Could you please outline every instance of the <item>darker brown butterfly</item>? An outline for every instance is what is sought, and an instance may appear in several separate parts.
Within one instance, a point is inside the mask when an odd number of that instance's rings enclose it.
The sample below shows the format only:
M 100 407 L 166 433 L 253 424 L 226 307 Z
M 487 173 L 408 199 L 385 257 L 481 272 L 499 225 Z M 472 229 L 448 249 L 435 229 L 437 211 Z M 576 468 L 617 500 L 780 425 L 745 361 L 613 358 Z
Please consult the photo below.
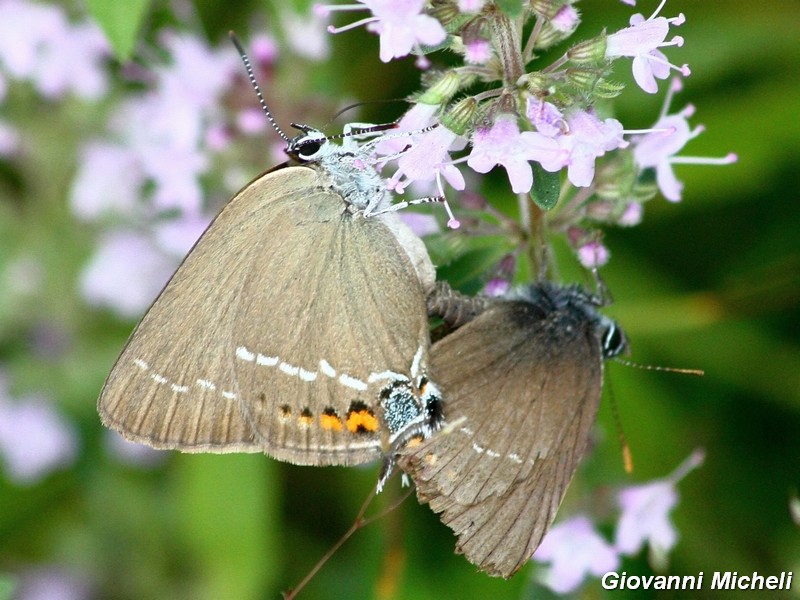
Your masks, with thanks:
M 402 451 L 398 463 L 415 483 L 419 501 L 428 503 L 457 537 L 456 550 L 486 573 L 508 578 L 530 559 L 551 524 L 576 469 L 587 448 L 601 396 L 604 359 L 618 355 L 628 347 L 625 336 L 613 320 L 598 313 L 599 301 L 580 288 L 540 282 L 501 299 L 469 301 L 453 293 L 443 301 L 433 297 L 432 312 L 470 321 L 431 346 L 430 374 L 441 386 L 448 425 L 422 444 L 411 443 Z

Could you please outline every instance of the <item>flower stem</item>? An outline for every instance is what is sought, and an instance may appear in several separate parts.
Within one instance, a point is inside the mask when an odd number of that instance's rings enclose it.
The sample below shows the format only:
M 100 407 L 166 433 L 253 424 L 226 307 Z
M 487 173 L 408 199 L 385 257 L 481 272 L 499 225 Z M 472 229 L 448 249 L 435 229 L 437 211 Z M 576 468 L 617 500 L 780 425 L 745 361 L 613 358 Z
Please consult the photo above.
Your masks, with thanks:
M 524 205 L 526 218 L 523 222 L 527 236 L 527 251 L 530 264 L 530 277 L 536 281 L 545 277 L 548 265 L 546 260 L 545 217 L 544 211 L 535 203 L 529 194 L 520 195 L 521 205 Z

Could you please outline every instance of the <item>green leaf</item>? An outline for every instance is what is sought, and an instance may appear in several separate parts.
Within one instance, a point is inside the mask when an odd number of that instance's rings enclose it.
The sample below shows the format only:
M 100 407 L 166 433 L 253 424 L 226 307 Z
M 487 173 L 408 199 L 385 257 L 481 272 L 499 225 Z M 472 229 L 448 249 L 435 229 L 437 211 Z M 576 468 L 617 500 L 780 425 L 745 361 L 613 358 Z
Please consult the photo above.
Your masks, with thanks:
M 122 2 L 114 0 L 87 0 L 87 5 L 91 15 L 95 18 L 107 37 L 119 61 L 125 61 L 131 56 L 137 36 L 149 4 L 149 0 L 127 0 Z
M 555 207 L 559 199 L 561 182 L 560 172 L 551 173 L 546 171 L 537 162 L 532 162 L 534 178 L 534 182 L 530 194 L 531 198 L 538 206 L 544 210 L 550 210 Z

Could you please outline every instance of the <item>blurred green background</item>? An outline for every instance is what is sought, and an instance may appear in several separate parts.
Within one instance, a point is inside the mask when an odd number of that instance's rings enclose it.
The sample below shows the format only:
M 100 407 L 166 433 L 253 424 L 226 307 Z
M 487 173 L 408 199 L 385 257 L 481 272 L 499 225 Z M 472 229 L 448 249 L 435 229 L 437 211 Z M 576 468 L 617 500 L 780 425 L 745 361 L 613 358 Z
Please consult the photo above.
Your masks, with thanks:
M 707 132 L 689 144 L 682 154 L 717 156 L 736 151 L 740 162 L 726 167 L 677 166 L 685 185 L 684 200 L 675 206 L 659 198 L 648 203 L 641 226 L 606 231 L 612 260 L 601 272 L 616 301 L 607 311 L 624 325 L 637 363 L 705 369 L 704 378 L 640 370 L 609 362 L 605 371 L 636 466 L 633 475 L 624 474 L 607 392 L 599 418 L 597 447 L 574 483 L 563 512 L 592 509 L 580 490 L 648 481 L 666 475 L 697 447 L 706 448 L 706 463 L 680 483 L 681 500 L 673 514 L 680 536 L 666 572 L 681 575 L 727 570 L 773 574 L 795 570 L 794 591 L 770 593 L 771 598 L 800 598 L 800 530 L 790 517 L 789 502 L 800 490 L 800 226 L 800 150 L 799 3 L 707 2 L 670 0 L 664 14 L 686 13 L 687 21 L 678 32 L 687 44 L 670 55 L 693 69 L 672 110 L 690 102 L 698 107 L 691 124 L 704 123 Z M 19 486 L 0 475 L 0 574 L 10 575 L 38 565 L 55 565 L 90 583 L 88 597 L 121 599 L 174 598 L 242 600 L 279 597 L 280 590 L 293 586 L 348 528 L 375 481 L 377 466 L 356 469 L 292 467 L 260 456 L 168 455 L 152 469 L 127 466 L 107 455 L 94 403 L 105 377 L 134 323 L 88 307 L 77 293 L 77 279 L 91 252 L 95 233 L 72 217 L 66 199 L 81 140 L 100 131 L 96 111 L 76 100 L 48 103 L 20 85 L 4 104 L 4 116 L 28 135 L 28 154 L 0 162 L 0 274 L 17 257 L 30 252 L 43 264 L 39 293 L 23 300 L 0 288 L 0 360 L 16 395 L 42 392 L 80 429 L 81 448 L 76 463 L 31 486 Z M 509 581 L 490 579 L 453 552 L 454 537 L 430 510 L 410 498 L 387 516 L 355 534 L 316 575 L 300 598 L 547 598 L 531 579 L 538 566 L 529 566 Z M 323 119 L 348 102 L 402 97 L 418 89 L 419 75 L 410 59 L 381 64 L 375 36 L 358 29 L 333 37 L 330 58 L 314 63 L 283 52 L 266 94 L 280 123 L 305 119 L 308 111 Z M 223 44 L 228 29 L 253 33 L 268 29 L 284 47 L 291 33 L 278 27 L 276 2 L 204 0 L 180 5 L 194 33 Z M 625 26 L 631 9 L 614 0 L 580 2 L 584 20 L 578 37 Z M 616 103 L 618 117 L 628 128 L 647 127 L 658 113 L 662 96 L 648 97 L 631 86 Z M 157 29 L 174 18 L 171 6 L 145 3 L 137 44 L 153 40 Z M 583 587 L 580 598 L 682 598 L 689 592 L 604 592 L 595 579 Z M 376 121 L 396 118 L 403 105 L 367 106 L 363 117 Z M 59 338 L 58 351 L 43 356 L 34 342 L 43 330 Z M 758 592 L 704 590 L 690 597 L 755 598 Z M 369 512 L 388 506 L 402 493 L 395 478 Z M 651 573 L 645 553 L 621 565 L 629 573 Z M 629 70 L 620 63 L 614 76 L 629 83 Z M 263 162 L 268 153 L 257 147 L 248 160 Z M 648 15 L 656 3 L 640 2 L 639 10 Z

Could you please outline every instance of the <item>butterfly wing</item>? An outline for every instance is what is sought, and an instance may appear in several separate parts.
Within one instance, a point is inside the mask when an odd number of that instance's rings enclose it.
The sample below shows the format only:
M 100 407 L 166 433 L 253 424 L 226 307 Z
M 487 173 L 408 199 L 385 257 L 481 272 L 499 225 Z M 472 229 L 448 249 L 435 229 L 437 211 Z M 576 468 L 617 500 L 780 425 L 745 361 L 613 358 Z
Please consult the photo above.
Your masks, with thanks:
M 481 569 L 493 575 L 508 577 L 528 560 L 548 528 L 587 445 L 601 394 L 602 362 L 594 325 L 581 312 L 554 310 L 525 301 L 498 302 L 465 326 L 435 344 L 431 351 L 431 376 L 441 385 L 447 420 L 454 425 L 403 456 L 398 462 L 414 480 L 420 500 L 426 502 L 458 536 L 457 549 Z
M 272 456 L 300 464 L 355 464 L 377 458 L 390 449 L 380 406 L 381 392 L 392 376 L 410 378 L 415 357 L 423 371 L 429 346 L 424 294 L 414 266 L 383 219 L 352 214 L 328 192 L 320 191 L 306 196 L 302 209 L 288 204 L 277 209 L 281 242 L 257 253 L 263 256 L 259 270 L 270 274 L 268 281 L 253 270 L 245 283 L 233 329 L 233 351 L 239 396 L 246 416 Z
M 108 376 L 98 401 L 98 409 L 103 423 L 131 440 L 160 448 L 202 452 L 257 452 L 262 447 L 241 413 L 232 368 L 232 359 L 228 356 L 230 333 L 237 303 L 248 271 L 258 265 L 239 266 L 248 241 L 261 229 L 270 230 L 272 203 L 283 202 L 311 184 L 312 170 L 292 180 L 289 169 L 269 173 L 247 186 L 226 205 L 196 244 L 133 332 Z
M 269 419 L 283 420 L 289 413 L 307 423 L 303 410 L 319 400 L 298 370 L 304 363 L 303 349 L 320 348 L 321 356 L 346 342 L 350 332 L 345 325 L 334 327 L 335 342 L 322 339 L 332 331 L 326 323 L 340 320 L 365 340 L 352 354 L 395 353 L 394 334 L 378 335 L 371 329 L 357 332 L 354 325 L 361 315 L 359 304 L 339 302 L 332 311 L 321 301 L 350 275 L 335 270 L 356 268 L 339 253 L 353 251 L 355 238 L 340 230 L 344 204 L 340 196 L 319 190 L 316 170 L 303 167 L 292 167 L 268 173 L 244 188 L 221 212 L 196 245 L 135 330 L 108 377 L 97 406 L 105 424 L 131 439 L 161 448 L 217 452 L 264 451 L 289 461 L 308 462 L 308 448 L 320 438 L 308 439 L 296 454 L 281 451 L 292 439 L 275 437 L 276 426 Z M 418 312 L 424 321 L 422 290 L 407 260 L 388 283 L 400 297 L 405 294 L 419 302 Z M 363 462 L 380 454 L 380 436 L 356 436 L 363 447 L 355 457 L 343 443 L 329 462 Z M 425 326 L 413 327 L 400 344 L 404 352 L 410 347 L 409 363 L 425 337 L 418 334 Z M 355 247 L 374 264 L 392 243 L 379 235 L 375 247 Z M 262 415 L 251 403 L 260 402 L 265 408 L 276 406 L 280 398 L 289 410 L 268 410 Z M 346 371 L 355 360 L 348 354 L 340 374 L 359 374 Z M 319 260 L 318 244 L 328 244 L 325 261 Z M 267 366 L 273 356 L 281 357 L 271 370 Z M 266 277 L 276 268 L 280 269 L 277 279 Z M 320 217 L 320 206 L 332 214 Z M 325 274 L 317 286 L 315 276 Z M 261 396 L 277 389 L 278 395 Z M 252 350 L 253 361 L 244 360 Z M 391 316 L 391 305 L 383 310 Z

